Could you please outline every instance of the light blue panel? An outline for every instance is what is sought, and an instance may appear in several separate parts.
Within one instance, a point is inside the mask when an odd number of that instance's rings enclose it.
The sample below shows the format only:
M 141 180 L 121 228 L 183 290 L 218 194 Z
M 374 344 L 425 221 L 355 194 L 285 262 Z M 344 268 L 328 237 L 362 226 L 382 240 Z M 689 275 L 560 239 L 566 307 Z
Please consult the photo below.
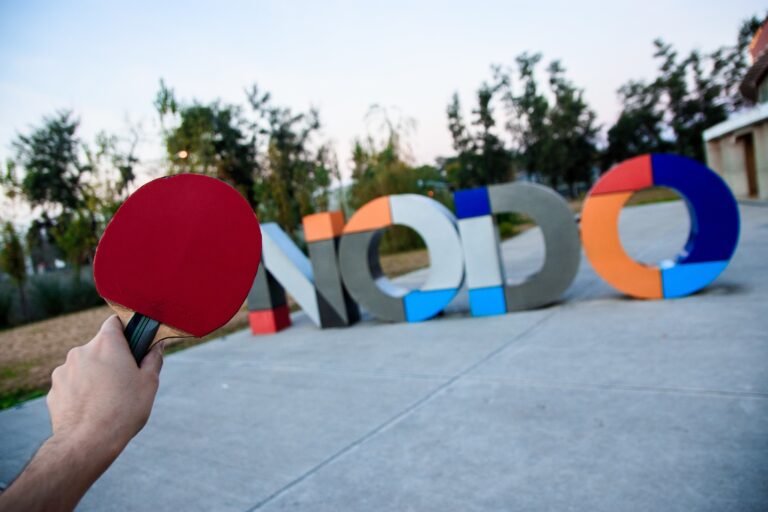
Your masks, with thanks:
M 703 288 L 712 282 L 728 265 L 728 261 L 716 261 L 709 262 L 678 264 L 670 268 L 661 270 L 662 276 L 663 294 L 664 298 L 673 298 L 686 296 Z
M 496 286 L 490 287 L 474 289 L 469 290 L 470 305 L 472 316 L 478 317 L 485 316 L 489 316 L 507 314 L 504 290 L 504 286 Z
M 441 290 L 427 290 L 429 291 L 413 290 L 403 297 L 406 317 L 407 322 L 418 322 L 426 320 L 433 317 L 443 310 L 451 301 L 457 293 L 457 289 L 445 289 Z
M 295 300 L 316 325 L 321 326 L 320 317 L 311 265 L 309 260 L 277 223 L 260 223 L 262 235 L 262 261 L 265 267 L 274 278 Z

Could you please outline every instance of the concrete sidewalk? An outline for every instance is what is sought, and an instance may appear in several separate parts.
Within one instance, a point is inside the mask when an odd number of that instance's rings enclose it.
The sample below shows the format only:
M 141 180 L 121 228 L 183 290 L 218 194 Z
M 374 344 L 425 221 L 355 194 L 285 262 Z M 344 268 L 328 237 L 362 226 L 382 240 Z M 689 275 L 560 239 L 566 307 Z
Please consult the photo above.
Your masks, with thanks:
M 623 297 L 597 278 L 586 260 L 561 304 L 540 310 L 479 319 L 466 316 L 466 297 L 459 298 L 445 317 L 420 324 L 381 324 L 370 320 L 349 329 L 318 330 L 299 313 L 294 327 L 271 337 L 254 337 L 245 331 L 167 357 L 158 399 L 148 426 L 82 501 L 80 510 L 200 510 L 415 511 L 584 510 L 745 511 L 768 508 L 768 209 L 742 204 L 742 234 L 739 249 L 727 270 L 704 293 L 674 301 L 639 301 Z M 624 209 L 621 230 L 629 253 L 648 262 L 671 256 L 685 241 L 688 217 L 681 202 Z M 50 431 L 43 399 L 0 413 L 0 481 L 9 482 Z M 504 244 L 505 263 L 519 276 L 532 272 L 541 256 L 540 234 L 534 229 Z M 417 272 L 404 280 L 417 283 L 424 275 Z

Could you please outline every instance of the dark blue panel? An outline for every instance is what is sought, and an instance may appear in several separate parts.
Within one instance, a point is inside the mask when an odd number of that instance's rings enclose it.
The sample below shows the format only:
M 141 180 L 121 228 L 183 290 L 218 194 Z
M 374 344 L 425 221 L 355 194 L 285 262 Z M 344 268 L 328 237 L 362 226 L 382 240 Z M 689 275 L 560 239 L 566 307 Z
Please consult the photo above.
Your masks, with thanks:
M 686 200 L 691 220 L 691 232 L 684 250 L 677 258 L 677 263 L 692 263 L 730 260 L 735 250 L 739 235 L 739 215 L 736 200 L 726 183 L 713 171 L 695 160 L 680 156 L 665 154 L 653 154 L 652 159 L 652 168 L 654 185 L 672 188 L 679 192 Z
M 458 219 L 476 217 L 491 214 L 490 203 L 487 188 L 483 187 L 461 190 L 454 192 L 455 211 Z

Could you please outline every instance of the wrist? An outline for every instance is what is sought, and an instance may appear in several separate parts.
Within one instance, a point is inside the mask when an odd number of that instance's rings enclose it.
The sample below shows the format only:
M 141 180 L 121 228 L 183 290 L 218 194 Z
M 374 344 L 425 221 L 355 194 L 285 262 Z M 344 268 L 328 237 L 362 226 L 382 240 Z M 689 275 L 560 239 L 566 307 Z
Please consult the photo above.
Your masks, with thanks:
M 111 464 L 119 455 L 128 443 L 111 434 L 105 429 L 76 428 L 71 430 L 61 430 L 55 433 L 50 439 L 52 443 L 60 447 L 73 457 L 99 466 Z

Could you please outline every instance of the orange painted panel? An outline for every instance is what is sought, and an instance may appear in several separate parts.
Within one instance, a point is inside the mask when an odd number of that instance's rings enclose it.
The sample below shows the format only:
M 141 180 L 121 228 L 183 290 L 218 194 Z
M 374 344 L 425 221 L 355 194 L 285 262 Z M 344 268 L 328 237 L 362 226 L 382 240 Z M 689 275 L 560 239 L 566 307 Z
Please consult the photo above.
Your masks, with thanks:
M 366 203 L 363 207 L 356 211 L 344 228 L 343 233 L 345 234 L 380 229 L 392 225 L 390 205 L 389 202 L 389 196 L 383 196 Z
M 330 239 L 340 236 L 344 228 L 344 216 L 343 211 L 335 211 L 319 213 L 306 216 L 302 218 L 306 243 Z
M 584 203 L 580 223 L 582 242 L 586 254 L 597 274 L 615 288 L 628 295 L 640 298 L 657 299 L 663 298 L 661 272 L 658 268 L 642 264 L 629 257 L 621 244 L 619 233 L 619 215 L 623 206 L 631 196 L 633 192 L 622 192 L 612 194 L 590 195 Z
M 589 196 L 601 194 L 631 191 L 636 191 L 645 188 L 653 186 L 653 179 L 651 159 L 651 155 L 648 154 L 629 159 L 612 168 L 604 174 L 590 191 Z

